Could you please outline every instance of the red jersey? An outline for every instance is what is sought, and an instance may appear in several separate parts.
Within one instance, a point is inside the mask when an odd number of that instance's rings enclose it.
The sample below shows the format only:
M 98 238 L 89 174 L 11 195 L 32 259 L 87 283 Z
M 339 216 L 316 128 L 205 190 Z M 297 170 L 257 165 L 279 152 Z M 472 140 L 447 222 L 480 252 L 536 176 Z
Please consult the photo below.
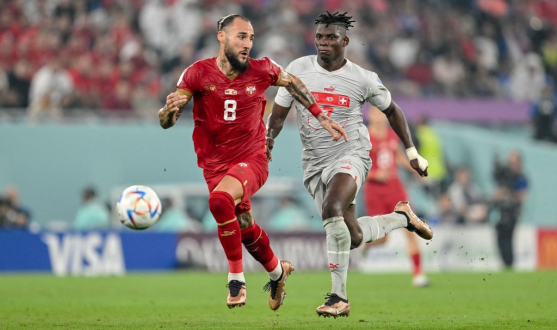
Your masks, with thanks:
M 372 148 L 370 152 L 370 157 L 372 161 L 372 167 L 370 172 L 387 169 L 391 172 L 390 178 L 382 184 L 387 185 L 394 180 L 399 180 L 396 161 L 397 150 L 399 147 L 400 140 L 394 131 L 389 128 L 386 137 L 382 139 L 370 135 L 370 140 L 372 144 Z
M 269 86 L 279 84 L 281 68 L 268 58 L 250 59 L 248 69 L 232 80 L 224 75 L 217 66 L 215 57 L 195 62 L 184 71 L 178 82 L 178 92 L 184 92 L 193 95 L 193 115 L 195 126 L 193 134 L 193 139 L 195 151 L 198 157 L 198 166 L 207 170 L 217 171 L 222 170 L 256 152 L 264 152 L 266 141 L 266 129 L 263 119 L 266 102 L 264 92 Z
M 372 167 L 369 172 L 372 174 L 380 169 L 386 169 L 390 171 L 390 175 L 387 181 L 381 182 L 369 179 L 365 182 L 364 189 L 364 198 L 368 215 L 372 216 L 391 213 L 396 205 L 399 201 L 407 201 L 408 199 L 406 191 L 398 176 L 396 161 L 397 148 L 399 148 L 399 138 L 393 130 L 389 129 L 385 138 L 379 139 L 370 135 L 370 139 L 372 143 L 372 148 L 370 152 L 370 157 L 372 160 Z

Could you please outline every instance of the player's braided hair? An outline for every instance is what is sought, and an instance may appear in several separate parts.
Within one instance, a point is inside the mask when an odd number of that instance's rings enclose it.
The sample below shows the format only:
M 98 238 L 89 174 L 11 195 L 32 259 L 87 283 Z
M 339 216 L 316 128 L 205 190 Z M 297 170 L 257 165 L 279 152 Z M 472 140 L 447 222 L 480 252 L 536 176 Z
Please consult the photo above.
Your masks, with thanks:
M 327 27 L 331 24 L 335 24 L 342 25 L 347 30 L 349 30 L 349 27 L 353 27 L 352 23 L 356 21 L 352 20 L 352 16 L 346 16 L 347 12 L 341 14 L 337 12 L 333 14 L 327 11 L 326 13 L 320 14 L 318 18 L 315 20 L 315 24 L 326 24 Z
M 222 30 L 232 23 L 235 18 L 240 18 L 247 22 L 250 22 L 247 18 L 240 14 L 230 14 L 232 15 L 225 16 L 219 19 L 219 21 L 217 23 L 217 31 L 221 31 Z

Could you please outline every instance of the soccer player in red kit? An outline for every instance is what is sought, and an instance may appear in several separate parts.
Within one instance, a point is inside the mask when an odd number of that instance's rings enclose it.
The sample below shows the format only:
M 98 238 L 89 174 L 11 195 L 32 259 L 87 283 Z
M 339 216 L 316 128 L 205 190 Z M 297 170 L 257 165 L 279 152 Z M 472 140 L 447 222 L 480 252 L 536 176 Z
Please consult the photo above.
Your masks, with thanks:
M 411 171 L 413 170 L 406 160 L 406 156 L 400 145 L 400 141 L 395 132 L 391 129 L 385 116 L 377 109 L 371 108 L 370 112 L 368 129 L 370 134 L 370 140 L 373 146 L 370 152 L 370 156 L 373 165 L 364 184 L 364 197 L 367 214 L 371 216 L 386 214 L 400 201 L 407 201 L 408 198 L 406 190 L 398 175 L 397 164 L 401 164 Z M 429 282 L 421 270 L 421 259 L 419 247 L 415 233 L 406 230 L 407 242 L 407 250 L 410 257 L 413 268 L 413 274 L 412 285 L 422 287 L 429 285 Z M 387 235 L 383 238 L 366 244 L 365 252 L 370 246 L 384 244 L 387 239 Z
M 264 288 L 270 290 L 269 303 L 272 310 L 278 309 L 283 303 L 285 281 L 294 268 L 288 261 L 278 261 L 269 244 L 269 239 L 264 230 L 255 223 L 251 212 L 250 197 L 261 188 L 268 176 L 268 162 L 266 154 L 266 130 L 263 118 L 266 101 L 264 93 L 270 85 L 283 86 L 318 119 L 323 128 L 330 133 L 335 141 L 343 137 L 347 139 L 346 134 L 340 125 L 326 116 L 304 84 L 296 77 L 288 73 L 268 58 L 250 59 L 249 53 L 253 45 L 254 33 L 251 23 L 243 16 L 235 14 L 221 18 L 217 25 L 220 48 L 218 56 L 198 61 L 185 69 L 178 82 L 177 91 L 168 95 L 165 107 L 159 111 L 160 125 L 166 129 L 173 126 L 189 100 L 194 98 L 193 113 L 195 125 L 193 136 L 194 148 L 210 192 L 208 203 L 211 212 L 217 222 L 219 238 L 229 263 L 227 304 L 229 308 L 245 305 L 246 299 L 246 290 L 242 258 L 242 243 L 253 257 L 260 262 L 269 274 L 270 280 Z

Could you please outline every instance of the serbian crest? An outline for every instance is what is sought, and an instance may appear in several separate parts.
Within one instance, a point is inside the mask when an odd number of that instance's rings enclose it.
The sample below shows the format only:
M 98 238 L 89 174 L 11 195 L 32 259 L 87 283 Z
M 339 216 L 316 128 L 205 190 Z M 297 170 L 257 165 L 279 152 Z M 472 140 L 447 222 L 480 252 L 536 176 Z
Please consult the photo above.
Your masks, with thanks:
M 246 88 L 246 93 L 251 96 L 253 96 L 256 90 L 256 89 L 255 85 L 247 85 Z

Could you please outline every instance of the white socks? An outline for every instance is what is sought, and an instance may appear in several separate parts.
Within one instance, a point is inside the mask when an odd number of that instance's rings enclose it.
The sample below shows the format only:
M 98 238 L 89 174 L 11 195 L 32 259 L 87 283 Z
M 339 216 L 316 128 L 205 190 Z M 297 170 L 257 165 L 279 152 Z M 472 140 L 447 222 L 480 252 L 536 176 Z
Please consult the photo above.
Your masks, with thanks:
M 281 277 L 283 271 L 282 268 L 280 260 L 279 260 L 277 265 L 273 271 L 269 272 L 268 273 L 271 279 L 271 280 L 276 281 Z
M 347 279 L 347 274 L 349 263 L 349 257 L 351 241 L 350 234 L 347 226 L 344 221 L 344 217 L 334 217 L 323 220 L 323 226 L 325 227 L 326 233 L 327 252 L 329 264 L 329 269 L 331 273 L 332 281 L 332 288 L 331 293 L 336 294 L 343 299 L 347 299 L 346 287 Z
M 399 228 L 403 228 L 407 227 L 407 219 L 405 215 L 393 212 L 389 214 L 371 217 L 369 216 L 365 216 L 357 219 L 358 222 L 362 230 L 363 236 L 362 242 L 360 244 L 371 242 L 384 237 L 387 234 L 394 230 Z
M 245 279 L 243 271 L 242 273 L 228 273 L 228 282 L 235 280 L 245 283 Z

